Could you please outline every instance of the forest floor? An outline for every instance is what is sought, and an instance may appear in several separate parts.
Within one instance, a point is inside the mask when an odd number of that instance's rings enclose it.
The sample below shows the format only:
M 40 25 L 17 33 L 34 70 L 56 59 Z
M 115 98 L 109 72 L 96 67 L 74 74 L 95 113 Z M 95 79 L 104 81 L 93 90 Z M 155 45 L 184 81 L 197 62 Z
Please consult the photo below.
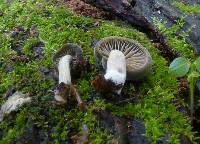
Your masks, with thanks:
M 111 14 L 97 9 L 78 0 L 70 1 L 38 0 L 28 1 L 24 0 L 18 1 L 17 0 L 9 1 L 0 0 L 0 104 L 2 105 L 14 92 L 19 91 L 30 96 L 32 101 L 24 105 L 18 110 L 6 115 L 0 123 L 0 144 L 15 143 L 21 144 L 26 143 L 32 144 L 39 143 L 50 143 L 54 144 L 65 143 L 81 143 L 81 141 L 97 144 L 108 143 L 169 143 L 176 144 L 185 142 L 188 143 L 194 143 L 198 141 L 196 133 L 192 126 L 187 107 L 180 96 L 179 89 L 180 91 L 179 81 L 168 72 L 169 60 L 173 56 L 166 54 L 164 49 L 158 49 L 158 44 L 152 42 L 146 34 L 139 31 L 125 22 L 119 20 Z M 93 50 L 95 42 L 107 36 L 118 36 L 133 39 L 139 42 L 150 52 L 153 61 L 152 72 L 145 79 L 138 82 L 131 81 L 126 83 L 119 98 L 112 94 L 102 95 L 95 92 L 91 84 L 98 72 L 96 68 Z M 89 60 L 90 67 L 86 74 L 82 75 L 79 79 L 73 80 L 81 97 L 87 103 L 87 110 L 81 111 L 74 100 L 66 105 L 60 105 L 55 102 L 53 91 L 58 83 L 55 73 L 55 66 L 53 63 L 53 56 L 65 43 L 73 43 L 78 45 L 83 49 L 84 57 Z M 83 130 L 88 127 L 88 133 Z

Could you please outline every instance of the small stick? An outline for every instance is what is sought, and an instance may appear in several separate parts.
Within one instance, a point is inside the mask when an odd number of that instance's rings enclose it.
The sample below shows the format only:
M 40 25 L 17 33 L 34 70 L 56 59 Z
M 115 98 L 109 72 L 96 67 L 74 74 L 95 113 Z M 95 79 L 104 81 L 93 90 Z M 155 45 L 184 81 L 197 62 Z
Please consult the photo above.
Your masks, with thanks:
M 72 84 L 70 89 L 71 91 L 71 95 L 75 96 L 76 99 L 78 103 L 78 105 L 80 108 L 81 109 L 86 109 L 86 106 L 84 102 L 82 101 L 80 96 L 76 89 Z

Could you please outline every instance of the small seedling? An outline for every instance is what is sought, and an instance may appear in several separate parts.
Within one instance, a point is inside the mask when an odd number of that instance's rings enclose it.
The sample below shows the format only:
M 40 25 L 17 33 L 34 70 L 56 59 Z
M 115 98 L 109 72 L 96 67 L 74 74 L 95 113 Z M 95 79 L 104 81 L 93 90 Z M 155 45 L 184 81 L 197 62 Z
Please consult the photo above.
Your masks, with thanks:
M 183 57 L 179 57 L 179 58 L 174 59 L 172 63 L 171 63 L 169 68 L 171 73 L 176 77 L 182 77 L 187 75 L 187 78 L 189 82 L 190 94 L 190 103 L 191 117 L 193 117 L 194 98 L 194 90 L 196 82 L 200 75 L 200 57 L 198 58 L 192 63 L 190 61 Z

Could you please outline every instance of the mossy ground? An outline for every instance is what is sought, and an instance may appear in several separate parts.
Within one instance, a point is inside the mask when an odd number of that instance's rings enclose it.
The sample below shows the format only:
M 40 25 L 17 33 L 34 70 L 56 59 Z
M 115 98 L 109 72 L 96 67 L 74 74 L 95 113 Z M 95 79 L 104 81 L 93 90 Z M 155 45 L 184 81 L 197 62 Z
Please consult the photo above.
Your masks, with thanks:
M 177 80 L 168 73 L 168 69 L 167 62 L 164 58 L 160 56 L 160 52 L 151 44 L 146 35 L 138 31 L 131 27 L 120 24 L 122 22 L 115 22 L 100 20 L 96 20 L 86 17 L 79 16 L 69 11 L 62 6 L 62 2 L 52 1 L 46 2 L 42 0 L 26 1 L 12 1 L 10 4 L 3 0 L 0 0 L 0 13 L 3 13 L 0 17 L 0 59 L 0 100 L 1 104 L 7 99 L 2 96 L 11 87 L 22 92 L 31 94 L 33 99 L 32 103 L 21 108 L 17 113 L 11 122 L 7 116 L 0 125 L 0 129 L 2 136 L 0 143 L 4 144 L 13 142 L 19 137 L 28 126 L 28 121 L 31 117 L 34 123 L 45 135 L 43 135 L 44 139 L 48 139 L 50 143 L 62 143 L 69 139 L 69 135 L 79 133 L 83 123 L 88 126 L 90 135 L 90 143 L 106 143 L 112 139 L 113 135 L 98 127 L 98 121 L 92 111 L 94 109 L 100 108 L 102 109 L 107 108 L 112 110 L 113 114 L 120 116 L 125 116 L 131 118 L 137 117 L 145 120 L 146 136 L 150 138 L 151 142 L 153 143 L 162 138 L 165 134 L 169 134 L 169 143 L 180 143 L 179 136 L 182 134 L 186 135 L 191 141 L 195 142 L 194 132 L 192 132 L 191 122 L 188 117 L 177 111 L 176 107 L 172 104 L 172 100 L 178 98 L 177 89 Z M 91 44 L 93 38 L 100 39 L 107 36 L 121 36 L 130 38 L 139 41 L 142 45 L 148 49 L 151 54 L 153 61 L 152 74 L 147 77 L 139 86 L 139 91 L 141 95 L 141 99 L 137 104 L 129 103 L 122 105 L 114 105 L 106 102 L 102 99 L 97 100 L 89 105 L 87 112 L 81 112 L 75 104 L 68 107 L 62 106 L 54 106 L 51 102 L 55 96 L 47 90 L 51 90 L 55 84 L 53 78 L 45 76 L 40 70 L 41 66 L 51 69 L 55 68 L 52 62 L 53 54 L 66 42 L 75 43 L 79 45 L 83 48 L 84 54 L 89 60 L 92 67 L 90 72 L 79 79 L 75 83 L 82 98 L 88 100 L 93 90 L 89 82 L 95 77 L 96 72 L 95 65 L 95 61 Z M 19 26 L 23 28 L 26 35 L 21 42 L 21 53 L 30 58 L 28 62 L 20 61 L 12 61 L 11 58 L 18 54 L 12 49 L 20 40 L 12 37 L 12 31 Z M 32 49 L 38 42 L 44 43 L 44 57 L 40 60 L 34 57 Z M 39 35 L 35 37 L 30 34 L 30 29 L 34 24 L 37 28 Z M 130 94 L 134 92 L 134 82 L 126 86 Z M 7 66 L 11 66 L 14 70 L 7 72 Z M 98 26 L 95 24 L 98 22 Z M 192 54 L 192 52 L 186 52 Z

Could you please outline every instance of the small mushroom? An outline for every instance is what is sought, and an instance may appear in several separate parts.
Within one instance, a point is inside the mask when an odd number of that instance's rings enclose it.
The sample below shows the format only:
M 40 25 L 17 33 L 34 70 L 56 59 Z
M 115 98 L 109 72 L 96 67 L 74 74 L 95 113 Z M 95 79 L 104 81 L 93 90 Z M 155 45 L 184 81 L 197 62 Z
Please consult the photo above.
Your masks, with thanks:
M 53 58 L 53 60 L 54 64 L 55 64 L 57 65 L 61 57 L 65 56 L 66 55 L 71 55 L 73 58 L 73 60 L 77 59 L 79 60 L 83 60 L 83 52 L 81 48 L 81 47 L 78 46 L 78 45 L 70 43 L 68 43 L 64 45 L 60 50 L 56 52 Z
M 82 50 L 79 46 L 72 44 L 67 44 L 54 55 L 53 60 L 55 65 L 56 65 L 59 77 L 59 83 L 58 90 L 55 91 L 55 99 L 61 103 L 66 103 L 69 101 L 70 97 L 70 96 L 74 96 L 77 100 L 80 107 L 82 107 L 83 103 L 78 93 L 75 88 L 72 84 L 71 79 L 71 70 L 72 68 L 75 72 L 76 69 L 73 69 L 74 65 L 78 64 L 82 64 L 83 59 L 84 61 L 82 54 Z
M 149 73 L 151 69 L 152 59 L 149 53 L 146 48 L 145 48 L 140 44 L 136 41 L 131 39 L 114 36 L 110 36 L 112 37 L 108 37 L 104 38 L 97 43 L 95 47 L 95 54 L 97 61 L 99 61 L 103 67 L 104 71 L 107 68 L 106 63 L 107 65 L 106 61 L 107 61 L 111 51 L 114 50 L 118 50 L 122 52 L 125 56 L 126 60 L 127 78 L 127 80 L 139 80 L 141 79 Z
M 70 63 L 70 69 L 71 75 L 73 79 L 76 78 L 80 77 L 80 76 L 89 66 L 89 62 L 85 59 L 83 57 L 83 53 L 82 49 L 78 45 L 70 43 L 65 44 L 58 52 L 56 52 L 53 58 L 53 61 L 56 66 L 57 66 L 60 60 L 60 58 L 61 58 L 66 55 L 71 55 L 72 57 L 72 59 Z

